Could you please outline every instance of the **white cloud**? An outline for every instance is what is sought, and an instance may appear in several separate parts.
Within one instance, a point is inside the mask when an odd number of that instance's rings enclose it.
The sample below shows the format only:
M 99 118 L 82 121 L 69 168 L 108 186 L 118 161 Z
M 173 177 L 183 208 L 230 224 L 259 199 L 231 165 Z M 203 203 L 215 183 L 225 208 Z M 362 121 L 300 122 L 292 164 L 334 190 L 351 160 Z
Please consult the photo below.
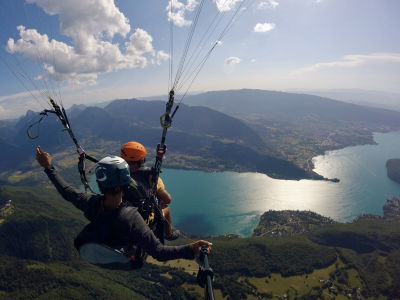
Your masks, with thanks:
M 179 2 L 179 0 L 170 0 L 166 8 L 167 13 L 168 17 L 168 20 L 173 22 L 176 26 L 180 27 L 187 26 L 191 25 L 191 20 L 187 20 L 185 17 L 186 12 L 191 12 L 197 7 L 199 3 L 195 0 L 187 0 L 185 5 L 183 2 Z
M 167 60 L 171 57 L 170 56 L 169 54 L 164 52 L 164 51 L 161 50 L 157 52 L 157 59 L 156 63 L 159 64 L 161 64 L 162 61 Z
M 123 15 L 115 5 L 114 0 L 71 0 L 65 1 L 43 0 L 27 0 L 28 3 L 36 4 L 44 10 L 48 15 L 59 15 L 60 23 L 60 33 L 73 39 L 76 53 L 84 53 L 96 50 L 97 41 L 104 35 L 109 38 L 111 38 L 118 34 L 125 37 L 130 31 L 130 27 L 128 19 Z
M 12 94 L 10 95 L 0 96 L 0 102 L 6 101 L 7 100 L 20 98 L 31 97 L 31 94 L 28 92 L 22 92 L 20 93 Z
M 242 0 L 214 0 L 216 4 L 218 10 L 222 12 L 227 11 L 229 11 L 233 9 L 237 3 L 244 1 Z
M 253 31 L 259 33 L 260 33 L 268 32 L 272 30 L 277 26 L 273 23 L 257 23 L 254 27 Z
M 255 63 L 256 61 L 256 59 L 252 59 L 251 58 L 250 63 Z
M 130 42 L 125 43 L 127 56 L 128 55 L 134 57 L 140 56 L 144 54 L 145 53 L 155 54 L 152 43 L 153 39 L 152 38 L 145 30 L 138 28 L 135 32 L 135 33 L 130 36 L 129 41 Z
M 373 64 L 392 63 L 400 63 L 400 53 L 375 53 L 373 54 L 361 54 L 349 55 L 343 56 L 341 60 L 326 62 L 317 63 L 306 67 L 300 68 L 291 72 L 292 76 L 300 75 L 304 73 L 317 71 L 321 69 L 332 68 L 350 68 Z
M 9 113 L 9 111 L 5 109 L 0 105 L 0 118 L 6 118 L 8 113 Z
M 257 8 L 261 10 L 264 9 L 273 9 L 280 5 L 279 4 L 277 1 L 273 0 L 269 0 L 267 1 L 262 1 L 258 3 Z
M 237 57 L 230 57 L 225 60 L 225 65 L 234 65 L 240 63 L 241 59 Z
M 236 68 L 236 64 L 237 66 L 241 61 L 242 60 L 238 57 L 230 57 L 226 59 L 225 58 L 224 67 L 224 73 L 227 75 L 233 74 Z
M 0 106 L 0 119 L 6 119 L 15 118 L 25 114 L 27 110 L 40 111 L 45 108 L 44 103 L 40 103 L 29 94 L 21 93 L 16 94 L 2 97 L 2 102 Z
M 150 61 L 162 61 L 157 58 L 157 53 L 153 48 L 151 35 L 142 29 L 138 28 L 129 36 L 123 47 L 111 40 L 117 35 L 126 38 L 131 29 L 128 19 L 123 15 L 115 5 L 114 0 L 75 0 L 63 1 L 41 0 L 26 0 L 30 3 L 34 3 L 41 7 L 45 12 L 51 15 L 59 14 L 60 24 L 60 32 L 73 40 L 71 45 L 51 39 L 45 34 L 41 34 L 35 29 L 27 29 L 23 26 L 18 26 L 20 38 L 16 40 L 9 38 L 6 49 L 11 53 L 19 53 L 32 60 L 43 63 L 46 74 L 41 74 L 38 78 L 47 76 L 59 81 L 65 80 L 78 86 L 95 84 L 99 74 L 127 68 L 144 68 L 148 63 L 148 58 L 156 58 Z

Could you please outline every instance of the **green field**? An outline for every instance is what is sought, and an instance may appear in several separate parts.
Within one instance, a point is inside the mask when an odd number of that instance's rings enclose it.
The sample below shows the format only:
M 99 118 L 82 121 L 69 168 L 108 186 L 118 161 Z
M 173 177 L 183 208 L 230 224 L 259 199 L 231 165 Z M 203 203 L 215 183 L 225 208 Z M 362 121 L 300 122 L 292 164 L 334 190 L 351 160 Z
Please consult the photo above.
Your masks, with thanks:
M 330 295 L 339 299 L 338 297 L 343 295 L 335 295 L 330 293 L 328 289 L 324 289 L 324 286 L 331 276 L 331 273 L 338 269 L 342 269 L 347 267 L 339 258 L 335 263 L 325 268 L 315 270 L 311 273 L 297 276 L 284 277 L 280 274 L 274 273 L 269 276 L 260 278 L 254 277 L 240 277 L 238 281 L 244 284 L 249 283 L 256 288 L 258 293 L 266 293 L 272 296 L 281 299 L 285 294 L 288 295 L 303 296 L 311 293 L 313 289 L 319 288 L 323 290 L 325 295 Z M 348 284 L 347 289 L 362 287 L 362 285 L 358 272 L 354 269 L 347 269 L 349 286 Z M 336 281 L 333 281 L 335 286 L 342 285 Z

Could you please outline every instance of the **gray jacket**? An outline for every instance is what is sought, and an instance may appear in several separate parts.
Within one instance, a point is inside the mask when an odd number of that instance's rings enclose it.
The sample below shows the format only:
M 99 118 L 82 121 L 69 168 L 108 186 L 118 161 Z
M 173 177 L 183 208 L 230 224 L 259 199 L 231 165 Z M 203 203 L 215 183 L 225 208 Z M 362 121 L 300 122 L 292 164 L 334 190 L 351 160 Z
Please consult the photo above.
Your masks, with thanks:
M 162 261 L 181 258 L 190 259 L 194 259 L 194 254 L 189 245 L 173 246 L 167 246 L 162 244 L 156 237 L 145 222 L 135 207 L 122 204 L 117 208 L 113 210 L 102 210 L 101 201 L 104 196 L 100 195 L 88 194 L 78 191 L 62 179 L 53 166 L 45 169 L 45 172 L 58 191 L 64 199 L 70 202 L 76 207 L 84 212 L 85 217 L 91 222 L 78 236 L 78 247 L 85 243 L 95 243 L 104 244 L 113 248 L 130 247 L 134 246 L 142 248 L 146 252 L 157 260 Z

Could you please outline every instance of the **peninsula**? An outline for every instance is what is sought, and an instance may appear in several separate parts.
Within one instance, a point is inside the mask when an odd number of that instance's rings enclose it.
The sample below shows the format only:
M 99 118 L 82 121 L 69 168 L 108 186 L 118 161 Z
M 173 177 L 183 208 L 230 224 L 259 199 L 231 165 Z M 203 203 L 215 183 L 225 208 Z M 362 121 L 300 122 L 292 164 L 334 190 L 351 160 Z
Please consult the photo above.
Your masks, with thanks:
M 386 163 L 387 172 L 387 176 L 392 180 L 400 184 L 400 159 L 389 159 Z

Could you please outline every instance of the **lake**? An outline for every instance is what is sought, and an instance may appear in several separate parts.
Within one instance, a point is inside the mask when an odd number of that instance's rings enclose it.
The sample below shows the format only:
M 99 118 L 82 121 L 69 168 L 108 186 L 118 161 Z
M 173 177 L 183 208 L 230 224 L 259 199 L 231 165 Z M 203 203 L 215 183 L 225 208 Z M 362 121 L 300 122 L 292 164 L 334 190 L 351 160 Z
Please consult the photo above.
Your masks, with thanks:
M 174 226 L 187 233 L 201 235 L 214 235 L 228 233 L 235 233 L 244 236 L 250 236 L 262 213 L 269 210 L 311 210 L 341 222 L 351 221 L 360 214 L 372 214 L 383 215 L 382 207 L 388 198 L 400 195 L 400 185 L 390 180 L 386 174 L 386 160 L 392 158 L 400 158 L 400 132 L 376 133 L 374 138 L 378 145 L 369 145 L 350 147 L 340 150 L 330 151 L 313 159 L 316 172 L 328 178 L 340 178 L 340 183 L 321 181 L 306 180 L 294 181 L 273 179 L 263 174 L 257 173 L 243 173 L 227 172 L 207 173 L 199 171 L 168 169 L 163 170 L 162 177 L 167 189 L 173 197 L 171 208 Z
M 253 228 L 257 225 L 260 214 L 268 210 L 311 210 L 342 222 L 350 221 L 359 215 L 364 213 L 382 215 L 382 207 L 388 197 L 399 196 L 400 192 L 400 185 L 390 180 L 386 174 L 386 160 L 392 158 L 400 158 L 400 131 L 389 133 L 375 133 L 374 138 L 378 145 L 369 145 L 350 147 L 340 150 L 330 151 L 313 159 L 316 172 L 328 178 L 340 178 L 340 183 L 321 181 L 306 180 L 294 181 L 273 179 L 263 174 L 226 172 L 208 173 L 197 171 L 166 169 L 162 172 L 162 177 L 173 198 L 171 209 L 173 216 L 173 223 L 180 229 L 191 234 L 212 235 L 227 233 L 236 233 L 245 236 L 251 235 Z

